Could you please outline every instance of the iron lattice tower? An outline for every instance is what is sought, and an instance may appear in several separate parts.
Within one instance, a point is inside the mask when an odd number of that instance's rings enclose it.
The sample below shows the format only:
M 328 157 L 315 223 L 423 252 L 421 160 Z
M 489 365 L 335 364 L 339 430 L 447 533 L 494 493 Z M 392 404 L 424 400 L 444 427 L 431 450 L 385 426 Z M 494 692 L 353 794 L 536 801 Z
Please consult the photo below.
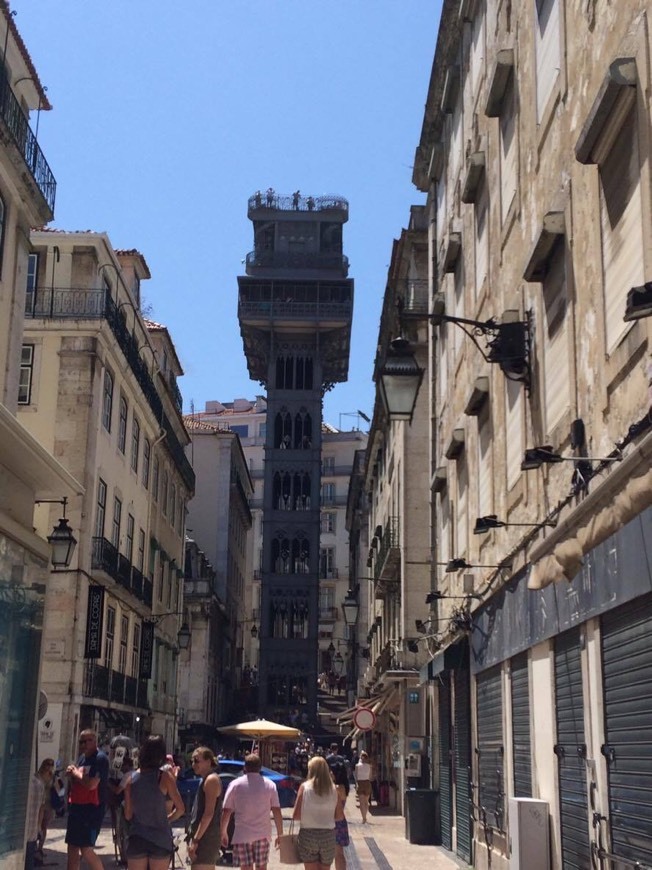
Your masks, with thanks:
M 238 277 L 239 294 L 238 315 L 249 372 L 267 390 L 267 425 L 265 445 L 259 677 L 259 714 L 287 718 L 291 710 L 299 710 L 302 722 L 317 723 L 322 400 L 324 392 L 347 379 L 353 300 L 353 280 L 348 277 L 348 261 L 342 252 L 342 228 L 348 217 L 348 202 L 340 196 L 280 196 L 269 190 L 264 196 L 257 192 L 248 202 L 248 215 L 254 226 L 254 249 L 246 258 L 246 275 Z

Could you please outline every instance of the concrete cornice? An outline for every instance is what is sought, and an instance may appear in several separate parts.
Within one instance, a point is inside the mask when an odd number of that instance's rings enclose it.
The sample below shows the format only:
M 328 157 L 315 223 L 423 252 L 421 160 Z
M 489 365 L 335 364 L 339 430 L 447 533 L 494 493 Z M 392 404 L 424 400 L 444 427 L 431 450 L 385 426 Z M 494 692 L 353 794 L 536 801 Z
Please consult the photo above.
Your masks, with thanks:
M 33 490 L 35 499 L 44 498 L 61 498 L 84 494 L 84 488 L 24 427 L 4 406 L 0 403 L 0 443 L 2 447 L 0 462 L 11 470 L 13 474 Z

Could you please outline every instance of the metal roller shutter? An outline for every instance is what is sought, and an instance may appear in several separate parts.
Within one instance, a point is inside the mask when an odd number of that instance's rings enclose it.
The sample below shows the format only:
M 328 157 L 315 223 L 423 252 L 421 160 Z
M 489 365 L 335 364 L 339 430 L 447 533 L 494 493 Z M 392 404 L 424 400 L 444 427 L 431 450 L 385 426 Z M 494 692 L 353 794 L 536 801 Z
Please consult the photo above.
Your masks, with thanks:
M 606 614 L 602 619 L 603 674 L 605 723 L 605 743 L 601 749 L 608 760 L 609 780 L 609 810 L 612 853 L 630 861 L 652 866 L 652 642 L 652 596 L 646 596 Z
M 472 829 L 471 824 L 471 739 L 470 676 L 467 659 L 464 667 L 455 670 L 454 684 L 455 690 L 455 730 L 454 753 L 454 772 L 456 789 L 455 802 L 456 832 L 456 851 L 458 855 L 471 864 Z
M 439 780 L 442 844 L 447 849 L 452 849 L 452 792 L 451 769 L 451 706 L 449 674 L 440 674 L 439 695 Z
M 553 747 L 558 759 L 562 860 L 563 870 L 591 870 L 587 792 L 586 785 L 586 751 L 582 686 L 580 637 L 579 628 L 555 637 L 555 677 L 557 732 L 557 744 Z
M 479 800 L 482 821 L 500 830 L 504 830 L 504 751 L 502 717 L 503 707 L 502 698 L 501 667 L 495 667 L 478 675 L 477 680 L 478 777 L 479 785 Z
M 512 739 L 513 755 L 514 797 L 532 797 L 532 775 L 529 691 L 528 653 L 524 653 L 513 658 L 511 662 Z

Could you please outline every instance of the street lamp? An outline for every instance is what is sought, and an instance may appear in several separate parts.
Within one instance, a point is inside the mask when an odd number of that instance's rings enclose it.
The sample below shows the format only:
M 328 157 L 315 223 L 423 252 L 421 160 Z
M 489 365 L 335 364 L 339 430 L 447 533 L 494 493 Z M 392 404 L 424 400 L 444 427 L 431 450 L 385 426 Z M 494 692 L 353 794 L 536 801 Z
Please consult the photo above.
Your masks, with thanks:
M 54 504 L 60 504 L 64 507 L 62 511 L 63 515 L 59 520 L 58 525 L 54 527 L 52 532 L 47 538 L 51 552 L 51 563 L 54 568 L 69 568 L 77 542 L 68 523 L 66 515 L 67 498 L 63 497 L 62 499 L 44 499 L 36 500 L 37 504 L 45 503 Z
M 177 638 L 180 651 L 188 649 L 190 642 L 191 637 L 191 633 L 187 622 L 184 621 L 178 633 Z
M 425 369 L 420 368 L 417 363 L 408 340 L 402 337 L 398 337 L 390 342 L 390 346 L 384 365 L 380 371 L 379 378 L 381 397 L 390 419 L 400 421 L 411 421 L 418 393 Z
M 353 627 L 357 621 L 359 610 L 359 604 L 351 589 L 349 589 L 343 602 L 342 607 L 345 623 L 347 627 Z

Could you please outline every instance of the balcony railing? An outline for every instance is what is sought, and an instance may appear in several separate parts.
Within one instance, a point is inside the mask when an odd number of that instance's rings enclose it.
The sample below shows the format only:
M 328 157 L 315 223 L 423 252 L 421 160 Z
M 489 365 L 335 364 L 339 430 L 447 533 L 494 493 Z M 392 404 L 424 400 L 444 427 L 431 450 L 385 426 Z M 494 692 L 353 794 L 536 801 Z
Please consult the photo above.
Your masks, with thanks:
M 263 315 L 267 318 L 294 319 L 346 320 L 351 317 L 352 309 L 352 302 L 326 302 L 265 300 L 259 301 L 243 299 L 241 295 L 238 307 L 238 317 L 245 318 Z
M 6 76 L 3 66 L 0 70 L 0 116 L 10 133 L 12 138 L 50 210 L 53 215 L 54 210 L 56 191 L 56 182 L 45 157 L 29 125 L 28 120 L 12 90 Z
M 322 466 L 321 473 L 322 477 L 342 476 L 351 477 L 352 465 L 340 466 L 324 465 L 326 466 Z
M 130 676 L 103 666 L 93 661 L 88 661 L 84 673 L 84 686 L 83 691 L 86 698 L 95 698 L 111 702 L 144 709 L 148 708 L 147 691 L 147 680 Z
M 374 564 L 374 576 L 376 580 L 390 580 L 400 556 L 399 517 L 390 517 L 383 528 L 383 532 Z
M 340 211 L 348 215 L 348 201 L 343 197 L 336 195 L 326 195 L 315 197 L 310 196 L 278 194 L 274 191 L 270 190 L 264 193 L 259 192 L 250 197 L 248 201 L 248 212 L 263 208 L 268 209 L 290 211 Z
M 163 410 L 163 403 L 150 374 L 148 366 L 140 355 L 140 349 L 136 339 L 129 330 L 117 304 L 106 290 L 79 288 L 37 288 L 27 293 L 26 300 L 25 316 L 29 318 L 82 319 L 105 318 L 155 417 L 166 433 L 166 445 L 181 476 L 188 487 L 194 489 L 195 477 L 194 472 L 176 435 L 170 420 Z M 182 409 L 181 396 L 178 390 L 171 390 L 178 412 Z
M 338 615 L 338 608 L 331 606 L 329 607 L 319 607 L 319 621 L 337 621 Z
M 124 555 L 120 554 L 114 545 L 104 537 L 93 537 L 92 542 L 92 569 L 97 570 L 102 570 L 124 588 L 149 607 L 151 607 L 153 598 L 153 586 L 152 581 L 145 577 L 140 570 L 136 569 Z
M 320 499 L 320 503 L 321 507 L 334 506 L 342 506 L 347 504 L 348 499 L 348 495 L 342 494 L 326 495 L 322 494 Z
M 89 697 L 102 698 L 100 699 L 109 700 L 109 690 L 110 674 L 109 669 L 93 662 L 89 662 L 86 667 L 84 677 L 84 696 Z
M 412 279 L 406 278 L 401 280 L 397 283 L 396 292 L 401 301 L 401 316 L 410 315 L 422 318 L 427 317 L 429 312 L 430 298 L 429 290 L 430 286 L 428 279 Z
M 335 270 L 344 277 L 348 274 L 349 264 L 348 258 L 340 253 L 296 251 L 255 250 L 248 253 L 246 259 L 246 266 L 248 275 L 257 269 L 286 269 L 309 270 Z

